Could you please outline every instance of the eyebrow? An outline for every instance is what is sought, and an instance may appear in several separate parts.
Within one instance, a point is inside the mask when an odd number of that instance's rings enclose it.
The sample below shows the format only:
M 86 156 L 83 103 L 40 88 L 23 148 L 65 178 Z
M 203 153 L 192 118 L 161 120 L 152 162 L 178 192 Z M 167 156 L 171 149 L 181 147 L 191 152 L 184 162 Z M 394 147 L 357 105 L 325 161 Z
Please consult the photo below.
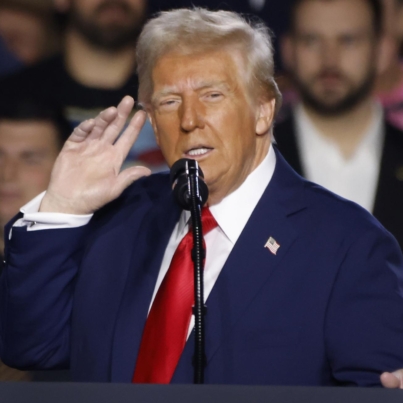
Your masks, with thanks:
M 223 81 L 201 81 L 196 84 L 192 86 L 194 90 L 199 91 L 205 89 L 211 88 L 215 88 L 227 90 L 230 88 L 227 83 Z M 177 86 L 173 85 L 174 86 L 167 86 L 160 91 L 153 95 L 151 101 L 154 102 L 162 97 L 170 95 L 174 95 L 179 93 L 180 91 Z

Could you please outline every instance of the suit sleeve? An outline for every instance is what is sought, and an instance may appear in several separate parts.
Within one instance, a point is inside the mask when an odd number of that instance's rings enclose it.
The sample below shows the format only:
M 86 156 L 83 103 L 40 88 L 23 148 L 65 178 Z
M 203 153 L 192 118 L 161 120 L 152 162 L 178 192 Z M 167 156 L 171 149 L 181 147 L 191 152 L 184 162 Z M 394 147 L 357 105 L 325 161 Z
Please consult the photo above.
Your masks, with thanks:
M 12 238 L 6 244 L 5 255 L 6 265 L 0 280 L 0 352 L 2 360 L 9 366 L 26 369 L 68 368 L 70 348 L 70 321 L 75 283 L 82 251 L 82 246 L 88 226 L 78 228 L 35 231 L 27 231 L 25 227 L 13 227 Z
M 384 230 L 376 227 L 368 231 L 351 245 L 340 267 L 327 308 L 325 329 L 328 357 L 334 379 L 342 385 L 380 386 L 379 376 L 383 372 L 403 368 L 403 264 L 401 251 L 394 238 Z

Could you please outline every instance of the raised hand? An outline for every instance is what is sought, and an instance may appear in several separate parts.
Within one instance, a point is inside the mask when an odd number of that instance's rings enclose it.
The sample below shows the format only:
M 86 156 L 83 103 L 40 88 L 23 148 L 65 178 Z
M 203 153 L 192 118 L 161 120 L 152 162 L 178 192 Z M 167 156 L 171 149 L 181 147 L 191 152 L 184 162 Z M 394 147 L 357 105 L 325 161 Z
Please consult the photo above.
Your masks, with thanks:
M 133 98 L 126 96 L 120 103 L 117 108 L 113 107 L 106 109 L 95 118 L 81 123 L 73 132 L 65 144 L 56 161 L 51 175 L 51 179 L 45 196 L 41 202 L 40 212 L 54 212 L 72 214 L 90 214 L 116 198 L 134 181 L 151 173 L 149 169 L 144 167 L 131 167 L 120 172 L 121 167 L 130 149 L 134 143 L 146 119 L 146 114 L 142 111 L 137 112 L 121 136 L 119 135 L 125 124 L 134 105 Z

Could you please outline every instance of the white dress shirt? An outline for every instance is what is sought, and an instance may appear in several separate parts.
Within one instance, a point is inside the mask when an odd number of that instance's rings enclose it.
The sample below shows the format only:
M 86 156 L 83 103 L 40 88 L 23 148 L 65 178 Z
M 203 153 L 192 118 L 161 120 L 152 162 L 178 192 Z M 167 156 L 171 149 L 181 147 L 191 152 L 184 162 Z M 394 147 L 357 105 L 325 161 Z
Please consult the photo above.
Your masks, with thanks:
M 302 105 L 298 105 L 295 110 L 297 141 L 300 151 L 302 167 L 306 178 L 311 181 L 316 183 L 347 199 L 354 201 L 370 212 L 373 211 L 380 168 L 380 164 L 384 137 L 383 114 L 381 106 L 374 102 L 374 106 L 371 123 L 361 142 L 352 156 L 346 159 L 335 142 L 327 138 L 319 132 L 305 112 Z
M 210 207 L 210 211 L 219 225 L 204 237 L 206 245 L 206 256 L 204 272 L 204 296 L 206 301 L 232 249 L 269 183 L 273 175 L 276 163 L 276 158 L 274 150 L 272 146 L 262 162 L 246 179 L 239 188 L 223 199 L 220 203 Z M 46 213 L 38 212 L 41 201 L 45 193 L 43 193 L 21 208 L 24 217 L 16 222 L 13 226 L 28 226 L 27 231 L 33 231 L 60 228 L 79 227 L 88 223 L 93 215 L 79 216 L 56 213 Z M 188 224 L 191 212 L 183 211 L 173 231 L 165 251 L 150 306 L 151 307 L 157 292 L 169 268 L 170 263 L 177 247 L 188 231 Z M 192 316 L 188 332 L 188 337 L 194 326 L 194 317 Z

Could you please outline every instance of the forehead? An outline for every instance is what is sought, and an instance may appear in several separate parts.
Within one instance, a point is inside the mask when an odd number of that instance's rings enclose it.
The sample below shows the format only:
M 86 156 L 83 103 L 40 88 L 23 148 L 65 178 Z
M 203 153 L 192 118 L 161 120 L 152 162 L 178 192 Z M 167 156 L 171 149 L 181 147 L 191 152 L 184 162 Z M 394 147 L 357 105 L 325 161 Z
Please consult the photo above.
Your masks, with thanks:
M 153 97 L 157 95 L 161 92 L 179 92 L 189 89 L 197 89 L 203 87 L 218 85 L 225 86 L 229 88 L 233 88 L 245 84 L 245 64 L 239 51 L 233 50 L 223 50 L 221 51 L 210 51 L 193 54 L 170 53 L 160 58 L 157 62 L 152 73 L 153 91 Z
M 52 123 L 44 121 L 21 121 L 23 122 L 8 120 L 0 120 L 0 147 L 4 150 L 12 150 L 14 151 L 41 148 L 51 148 L 56 147 L 57 141 L 57 132 L 55 127 Z
M 294 18 L 294 26 L 296 34 L 311 33 L 336 34 L 345 32 L 371 30 L 373 23 L 373 17 L 371 13 L 371 9 L 365 0 L 308 0 L 301 3 L 295 11 Z

